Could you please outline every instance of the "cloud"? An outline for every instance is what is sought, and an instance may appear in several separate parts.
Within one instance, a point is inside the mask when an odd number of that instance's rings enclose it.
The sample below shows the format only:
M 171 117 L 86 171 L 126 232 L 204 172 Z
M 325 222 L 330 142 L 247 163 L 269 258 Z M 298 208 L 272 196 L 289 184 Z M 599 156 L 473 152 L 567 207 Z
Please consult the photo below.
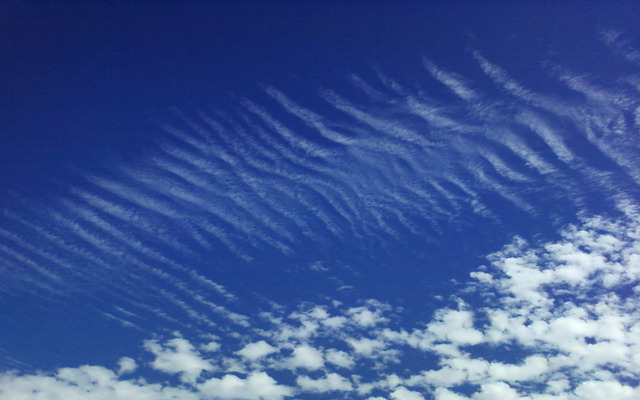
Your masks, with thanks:
M 253 372 L 243 379 L 233 375 L 226 375 L 221 378 L 212 378 L 199 385 L 198 388 L 203 395 L 207 398 L 219 400 L 280 400 L 293 394 L 293 389 L 282 385 L 278 385 L 274 379 L 264 372 Z
M 345 378 L 335 373 L 328 373 L 325 377 L 318 379 L 313 379 L 306 376 L 300 376 L 296 379 L 296 383 L 301 387 L 303 391 L 314 393 L 322 393 L 334 391 L 351 391 L 353 388 L 352 384 Z
M 341 303 L 308 304 L 292 312 L 280 307 L 261 320 L 272 325 L 233 333 L 238 345 L 221 346 L 208 335 L 199 347 L 180 335 L 163 342 L 156 339 L 143 342 L 146 350 L 154 356 L 149 366 L 159 373 L 178 374 L 182 383 L 177 386 L 147 382 L 137 360 L 125 356 L 118 360 L 118 373 L 99 365 L 60 369 L 52 374 L 40 373 L 21 375 L 14 372 L 0 375 L 0 399 L 36 399 L 37 392 L 68 399 L 148 399 L 279 400 L 340 391 L 354 399 L 381 398 L 396 400 L 473 400 L 502 399 L 561 400 L 635 399 L 640 393 L 640 345 L 637 339 L 640 328 L 640 313 L 635 297 L 640 286 L 640 230 L 637 222 L 593 217 L 564 228 L 553 241 L 532 244 L 518 237 L 487 257 L 490 265 L 478 267 L 455 301 L 458 308 L 444 307 L 435 311 L 431 319 L 413 327 L 397 328 L 396 311 L 391 305 L 372 300 L 349 306 Z M 340 330 L 322 322 L 340 317 Z M 348 368 L 348 377 L 337 372 Z M 476 297 L 465 303 L 464 296 Z M 277 340 L 275 347 L 266 341 Z M 206 357 L 196 349 L 208 352 Z
M 325 356 L 328 362 L 337 366 L 348 369 L 353 368 L 355 364 L 355 360 L 354 360 L 352 355 L 344 351 L 333 349 L 328 349 Z
M 361 355 L 366 357 L 370 357 L 380 353 L 386 346 L 385 341 L 381 340 L 366 338 L 361 338 L 359 339 L 347 339 L 347 343 L 352 347 L 355 354 Z
M 160 371 L 168 373 L 177 373 L 181 374 L 181 380 L 185 382 L 194 383 L 203 371 L 209 371 L 214 370 L 213 365 L 208 361 L 202 358 L 200 354 L 189 341 L 183 338 L 178 337 L 170 340 L 163 346 L 155 340 L 149 340 L 144 343 L 145 348 L 156 356 L 151 366 Z
M 293 351 L 292 356 L 287 360 L 286 365 L 291 368 L 300 368 L 310 370 L 316 370 L 322 368 L 324 365 L 324 359 L 320 351 L 308 345 L 304 344 L 294 348 Z
M 482 384 L 479 392 L 474 393 L 472 397 L 473 400 L 493 400 L 497 399 L 506 400 L 518 400 L 521 398 L 516 390 L 511 387 L 507 384 L 503 382 L 496 382 L 492 383 Z
M 356 307 L 350 308 L 347 312 L 356 324 L 365 327 L 371 327 L 389 320 L 382 316 L 382 312 L 385 308 L 383 304 L 372 301 L 369 301 L 369 306 Z
M 423 396 L 418 392 L 409 390 L 403 387 L 400 387 L 391 392 L 390 397 L 394 400 L 425 400 Z
M 118 380 L 114 372 L 106 368 L 95 366 L 82 366 L 75 368 L 62 368 L 54 375 L 27 375 L 19 376 L 12 373 L 7 373 L 0 375 L 0 399 L 5 400 L 25 399 L 23 400 L 50 399 L 81 400 L 174 400 L 178 398 L 182 400 L 201 400 L 200 396 L 187 389 L 167 387 L 157 384 L 150 384 L 136 380 Z
M 0 261 L 11 268 L 2 290 L 19 297 L 23 294 L 68 302 L 66 295 L 97 284 L 102 292 L 119 300 L 98 305 L 100 315 L 135 329 L 178 328 L 187 320 L 193 334 L 252 327 L 247 317 L 231 311 L 238 298 L 197 272 L 206 270 L 176 260 L 200 260 L 203 254 L 223 254 L 250 263 L 265 252 L 295 258 L 333 253 L 335 244 L 348 245 L 354 253 L 364 255 L 381 242 L 394 247 L 424 239 L 439 247 L 442 233 L 450 228 L 463 232 L 469 217 L 495 234 L 513 231 L 518 223 L 540 215 L 540 223 L 549 226 L 613 206 L 624 212 L 637 205 L 638 160 L 637 153 L 638 109 L 636 73 L 626 76 L 591 74 L 556 65 L 536 72 L 549 93 L 541 94 L 477 50 L 469 60 L 480 68 L 463 68 L 465 76 L 455 72 L 456 66 L 439 66 L 435 60 L 423 59 L 427 80 L 403 83 L 380 72 L 349 77 L 356 86 L 301 94 L 293 89 L 289 95 L 266 85 L 261 100 L 240 100 L 226 110 L 176 114 L 176 120 L 162 125 L 162 138 L 138 158 L 81 173 L 67 192 L 61 190 L 52 202 L 31 201 L 18 208 L 0 212 Z M 557 253 L 565 252 L 563 264 L 554 271 L 531 268 L 525 254 L 515 254 L 504 272 L 511 275 L 510 288 L 532 303 L 546 300 L 538 289 L 560 278 L 569 285 L 585 280 L 601 261 L 558 243 Z M 275 336 L 244 338 L 244 344 L 264 339 L 274 346 L 293 338 L 310 340 L 325 327 L 372 330 L 389 322 L 373 306 L 360 303 L 327 317 L 306 315 L 307 323 Z M 600 36 L 618 55 L 622 46 L 637 55 L 637 49 L 623 43 L 624 34 L 606 29 Z M 612 267 L 600 283 L 615 288 L 627 272 Z M 479 338 L 476 328 L 463 331 L 456 340 L 440 335 L 437 340 L 471 343 Z M 318 279 L 333 279 L 340 269 L 315 262 Z M 423 332 L 422 346 L 431 345 L 435 336 Z M 436 343 L 440 351 L 456 351 L 451 343 Z M 337 288 L 357 288 L 354 282 L 343 282 Z M 373 337 L 359 331 L 351 338 Z M 487 81 L 501 89 L 497 96 Z M 437 90 L 442 83 L 449 91 Z
M 528 357 L 519 365 L 507 364 L 496 362 L 489 365 L 487 373 L 491 378 L 508 382 L 513 381 L 535 381 L 546 375 L 549 367 L 547 359 L 541 355 L 533 355 Z
M 479 331 L 473 328 L 473 313 L 469 311 L 451 310 L 446 309 L 439 310 L 435 317 L 435 321 L 428 324 L 427 331 L 433 334 L 435 339 L 441 341 L 449 342 L 453 344 L 464 345 L 471 345 L 479 343 L 483 340 L 483 334 Z
M 248 344 L 236 353 L 245 358 L 251 361 L 254 361 L 260 358 L 264 357 L 277 351 L 277 349 L 266 342 L 262 340 L 257 342 Z
M 127 374 L 130 373 L 134 372 L 137 368 L 137 364 L 136 364 L 135 360 L 129 357 L 122 357 L 118 362 L 119 367 L 118 374 L 119 375 Z
M 31 397 L 118 399 L 210 398 L 275 399 L 353 388 L 352 397 L 449 400 L 497 398 L 524 398 L 534 400 L 637 398 L 640 370 L 639 313 L 640 248 L 638 244 L 638 108 L 637 47 L 619 31 L 602 30 L 601 41 L 634 67 L 630 76 L 574 71 L 557 64 L 536 73 L 548 93 L 537 93 L 514 74 L 476 50 L 471 53 L 481 75 L 462 75 L 425 57 L 423 65 L 445 94 L 423 81 L 401 83 L 377 70 L 377 79 L 351 75 L 356 87 L 286 95 L 273 87 L 264 87 L 263 102 L 243 100 L 221 112 L 180 113 L 177 121 L 161 126 L 166 135 L 137 159 L 111 165 L 101 172 L 81 173 L 70 189 L 51 200 L 26 202 L 14 210 L 0 210 L 0 261 L 9 275 L 0 290 L 18 299 L 24 294 L 67 304 L 69 295 L 96 289 L 108 300 L 91 302 L 102 316 L 151 335 L 152 329 L 186 327 L 188 336 L 143 343 L 153 360 L 120 357 L 114 370 L 101 366 L 82 366 L 49 372 L 2 373 L 0 399 Z M 238 300 L 223 286 L 200 275 L 205 265 L 188 266 L 175 260 L 200 260 L 202 254 L 222 254 L 249 263 L 264 254 L 299 260 L 333 252 L 336 244 L 348 246 L 353 255 L 365 254 L 380 243 L 401 244 L 440 240 L 438 234 L 449 228 L 463 232 L 470 217 L 486 232 L 508 232 L 535 215 L 540 226 L 550 227 L 584 216 L 549 240 L 536 242 L 517 237 L 487 258 L 487 265 L 474 270 L 459 297 L 469 296 L 469 301 L 441 307 L 425 320 L 405 325 L 394 305 L 373 299 L 282 308 L 271 321 L 231 311 Z M 331 276 L 340 269 L 318 261 L 310 265 L 315 277 L 340 281 L 337 291 L 358 286 Z M 628 219 L 585 216 L 613 207 Z M 212 332 L 222 335 L 214 341 L 202 339 Z M 500 89 L 497 97 L 486 81 Z
M 640 389 L 629 386 L 616 381 L 587 381 L 582 383 L 576 388 L 575 393 L 579 399 L 602 400 L 616 399 L 619 400 L 630 400 L 637 399 L 640 394 Z

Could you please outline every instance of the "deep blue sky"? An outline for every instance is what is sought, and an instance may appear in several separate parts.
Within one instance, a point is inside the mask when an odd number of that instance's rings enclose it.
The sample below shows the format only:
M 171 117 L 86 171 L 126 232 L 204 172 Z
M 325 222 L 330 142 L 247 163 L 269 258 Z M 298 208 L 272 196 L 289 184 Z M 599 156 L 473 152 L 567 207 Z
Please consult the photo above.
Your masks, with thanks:
M 56 385 L 43 390 L 61 394 L 77 374 L 90 374 L 81 364 L 114 370 L 110 385 L 128 385 L 134 358 L 137 376 L 184 391 L 181 398 L 278 400 L 292 397 L 391 400 L 510 398 L 513 393 L 582 396 L 600 387 L 609 398 L 625 399 L 637 392 L 639 371 L 629 363 L 637 349 L 631 339 L 637 307 L 624 302 L 637 294 L 638 144 L 638 2 L 302 2 L 2 2 L 0 8 L 0 323 L 0 400 L 19 396 L 21 377 L 45 384 L 44 375 L 56 375 Z M 225 384 L 240 378 L 238 393 Z M 504 328 L 500 315 L 515 325 Z
M 1 15 L 3 96 L 2 101 L 2 159 L 0 169 L 5 187 L 24 187 L 24 182 L 40 178 L 42 170 L 56 169 L 70 161 L 82 162 L 100 155 L 123 151 L 149 139 L 149 119 L 170 105 L 200 106 L 227 101 L 224 92 L 251 90 L 257 81 L 273 83 L 294 74 L 304 81 L 335 78 L 335 72 L 360 70 L 370 62 L 396 69 L 402 74 L 413 74 L 418 55 L 427 54 L 465 72 L 470 61 L 462 56 L 469 47 L 478 46 L 494 57 L 517 54 L 519 78 L 542 85 L 535 74 L 519 67 L 528 60 L 535 71 L 541 59 L 556 50 L 563 59 L 614 70 L 590 41 L 598 28 L 611 26 L 626 27 L 634 35 L 638 6 L 633 2 L 493 2 L 396 2 L 240 2 L 155 2 L 3 2 Z M 511 57 L 504 57 L 504 66 L 508 68 Z

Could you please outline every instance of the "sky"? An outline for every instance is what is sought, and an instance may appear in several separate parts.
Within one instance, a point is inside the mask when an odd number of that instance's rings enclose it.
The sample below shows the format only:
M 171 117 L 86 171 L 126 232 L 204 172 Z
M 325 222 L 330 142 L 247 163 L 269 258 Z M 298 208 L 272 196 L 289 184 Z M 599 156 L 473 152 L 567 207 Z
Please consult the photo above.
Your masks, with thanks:
M 628 400 L 640 397 L 640 147 L 639 5 L 635 2 L 422 1 L 176 2 L 0 2 L 0 359 L 0 400 L 166 400 L 334 400 Z

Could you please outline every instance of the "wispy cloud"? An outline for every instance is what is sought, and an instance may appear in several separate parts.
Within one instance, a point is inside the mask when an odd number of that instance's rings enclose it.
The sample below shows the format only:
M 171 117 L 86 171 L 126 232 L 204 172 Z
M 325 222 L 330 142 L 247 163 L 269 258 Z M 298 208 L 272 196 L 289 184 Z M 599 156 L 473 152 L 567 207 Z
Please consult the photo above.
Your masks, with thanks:
M 141 360 L 121 362 L 119 372 L 103 367 L 68 368 L 48 375 L 6 374 L 1 377 L 0 398 L 15 398 L 34 389 L 66 396 L 102 396 L 105 391 L 122 398 L 211 398 L 278 399 L 334 392 L 354 398 L 421 399 L 550 398 L 581 399 L 607 392 L 609 398 L 631 398 L 637 391 L 637 308 L 631 299 L 638 281 L 637 253 L 638 137 L 637 79 L 626 77 L 602 85 L 585 73 L 552 64 L 540 72 L 554 82 L 547 93 L 539 93 L 476 50 L 471 55 L 482 73 L 465 75 L 429 60 L 422 61 L 431 78 L 457 96 L 453 102 L 425 89 L 429 83 L 405 83 L 376 69 L 377 80 L 350 74 L 350 88 L 323 88 L 314 93 L 286 92 L 263 84 L 262 100 L 237 98 L 228 109 L 203 112 L 176 112 L 177 120 L 162 125 L 164 136 L 137 159 L 81 174 L 80 179 L 53 199 L 31 202 L 16 210 L 4 210 L 0 218 L 0 261 L 7 278 L 0 285 L 4 294 L 65 298 L 71 294 L 106 298 L 92 303 L 102 317 L 144 332 L 184 330 L 184 337 L 145 342 L 155 371 L 178 376 L 184 383 L 176 388 L 129 378 Z M 274 258 L 264 276 L 282 274 L 278 261 L 296 259 L 306 266 L 339 247 L 360 255 L 418 240 L 438 243 L 445 228 L 462 232 L 467 218 L 476 218 L 487 232 L 513 232 L 516 221 L 540 217 L 549 226 L 600 213 L 604 207 L 631 220 L 620 222 L 595 217 L 562 232 L 559 240 L 535 246 L 518 239 L 490 257 L 490 266 L 475 271 L 465 293 L 485 300 L 483 309 L 471 309 L 464 301 L 442 308 L 420 326 L 398 328 L 398 309 L 380 301 L 316 304 L 255 315 L 249 312 L 223 262 L 228 257 L 245 276 L 264 253 Z M 615 32 L 605 31 L 602 40 L 630 63 L 638 60 L 618 51 L 623 44 Z M 324 272 L 342 288 L 357 288 L 358 280 L 337 278 L 337 267 Z M 505 352 L 516 347 L 526 355 L 515 361 L 487 355 Z M 410 356 L 434 361 L 402 370 L 397 366 Z M 199 342 L 207 334 L 225 335 L 225 346 Z M 500 95 L 486 89 L 487 83 L 498 88 Z M 566 90 L 577 97 L 563 101 Z

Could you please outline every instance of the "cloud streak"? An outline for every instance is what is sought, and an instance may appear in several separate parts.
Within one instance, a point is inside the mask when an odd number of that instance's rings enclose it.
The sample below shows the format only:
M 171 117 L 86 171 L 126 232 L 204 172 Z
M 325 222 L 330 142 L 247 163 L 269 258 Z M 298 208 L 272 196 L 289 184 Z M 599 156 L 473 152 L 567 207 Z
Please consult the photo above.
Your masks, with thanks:
M 581 399 L 588 395 L 629 398 L 637 393 L 637 316 L 638 250 L 637 246 L 638 182 L 638 95 L 632 78 L 618 79 L 607 89 L 565 66 L 553 65 L 541 71 L 554 81 L 549 93 L 538 93 L 478 51 L 471 52 L 478 73 L 467 76 L 425 59 L 424 82 L 412 86 L 378 72 L 374 78 L 351 74 L 348 88 L 322 88 L 310 93 L 263 85 L 259 97 L 235 99 L 228 109 L 176 113 L 176 118 L 162 124 L 163 137 L 136 159 L 82 173 L 55 198 L 25 201 L 23 207 L 0 214 L 0 261 L 9 278 L 0 288 L 7 295 L 51 298 L 64 303 L 79 296 L 106 318 L 149 335 L 178 336 L 144 342 L 153 361 L 124 358 L 117 369 L 95 366 L 61 369 L 50 374 L 2 374 L 0 398 L 15 398 L 35 391 L 56 393 L 71 399 L 86 392 L 98 399 L 108 392 L 116 398 L 282 399 L 333 392 L 359 399 L 483 399 L 488 398 Z M 468 236 L 470 219 L 498 237 L 535 223 L 552 227 L 583 221 L 560 232 L 560 239 L 535 246 L 519 237 L 489 258 L 489 265 L 475 270 L 459 301 L 436 312 L 419 326 L 399 328 L 400 309 L 379 299 L 345 302 L 331 296 L 345 288 L 357 288 L 368 273 L 333 265 L 315 272 L 336 287 L 326 302 L 307 304 L 296 309 L 278 307 L 237 280 L 286 277 L 285 265 L 308 265 L 341 252 L 363 258 L 387 254 L 400 257 L 406 243 L 443 244 L 446 231 Z M 179 380 L 179 386 L 149 383 L 129 377 L 140 364 Z M 515 348 L 525 355 L 514 361 L 490 355 L 508 353 Z M 483 309 L 470 309 L 464 295 L 485 301 Z M 411 358 L 425 361 L 420 368 L 397 369 Z M 609 31 L 602 39 L 616 50 L 618 39 Z M 581 100 L 563 101 L 565 89 L 581 95 Z M 446 96 L 423 89 L 432 85 L 445 86 Z M 260 313 L 245 302 L 258 298 Z M 210 336 L 226 338 L 221 346 Z

